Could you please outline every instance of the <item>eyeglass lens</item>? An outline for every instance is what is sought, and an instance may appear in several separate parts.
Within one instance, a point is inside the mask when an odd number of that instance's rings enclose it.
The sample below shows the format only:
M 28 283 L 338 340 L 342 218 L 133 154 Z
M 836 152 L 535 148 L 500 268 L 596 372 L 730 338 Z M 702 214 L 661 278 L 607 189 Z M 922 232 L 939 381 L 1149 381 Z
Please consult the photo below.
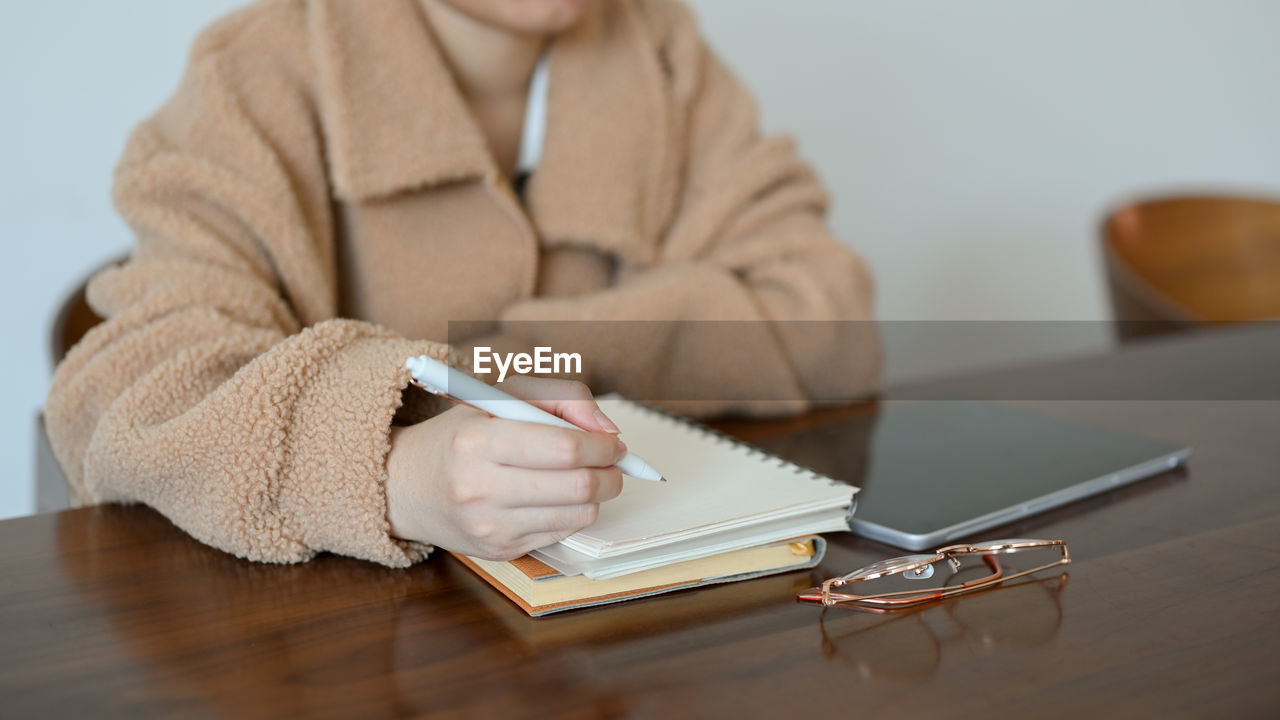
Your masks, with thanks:
M 1003 578 L 1058 562 L 1062 556 L 1061 546 L 1044 544 L 1022 546 L 1018 544 L 1041 542 L 1030 540 L 1002 540 L 975 544 L 972 552 L 955 554 L 958 568 L 946 559 L 930 555 L 915 555 L 883 561 L 851 574 L 849 582 L 840 590 L 860 596 L 920 592 L 942 589 L 989 578 L 998 572 Z M 906 572 L 891 572 L 895 568 L 901 568 Z M 933 561 L 921 567 L 921 563 Z

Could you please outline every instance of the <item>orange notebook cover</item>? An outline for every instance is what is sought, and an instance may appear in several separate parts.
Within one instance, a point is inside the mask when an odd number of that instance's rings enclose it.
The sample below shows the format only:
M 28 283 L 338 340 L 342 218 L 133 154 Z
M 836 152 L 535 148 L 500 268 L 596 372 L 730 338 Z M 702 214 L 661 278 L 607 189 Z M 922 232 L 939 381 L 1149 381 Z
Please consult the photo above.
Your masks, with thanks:
M 509 562 L 490 561 L 453 553 L 457 559 L 531 616 L 536 617 L 557 612 L 618 602 L 713 584 L 732 582 L 814 567 L 822 560 L 826 546 L 825 540 L 818 535 L 766 544 L 672 564 L 623 576 L 594 581 L 584 576 L 565 576 L 549 566 L 527 555 Z

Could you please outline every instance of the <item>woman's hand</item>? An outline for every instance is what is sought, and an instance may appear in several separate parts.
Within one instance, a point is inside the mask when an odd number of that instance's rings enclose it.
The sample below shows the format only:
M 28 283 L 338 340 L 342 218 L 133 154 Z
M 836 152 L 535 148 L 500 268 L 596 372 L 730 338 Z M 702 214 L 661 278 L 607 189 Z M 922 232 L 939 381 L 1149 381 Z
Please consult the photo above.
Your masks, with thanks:
M 487 559 L 506 560 L 559 541 L 596 520 L 600 503 L 619 495 L 623 477 L 613 465 L 627 452 L 613 425 L 600 411 L 586 386 L 577 382 L 521 377 L 503 382 L 503 389 L 589 432 L 495 418 L 461 405 L 415 426 L 392 428 L 386 490 L 392 535 Z

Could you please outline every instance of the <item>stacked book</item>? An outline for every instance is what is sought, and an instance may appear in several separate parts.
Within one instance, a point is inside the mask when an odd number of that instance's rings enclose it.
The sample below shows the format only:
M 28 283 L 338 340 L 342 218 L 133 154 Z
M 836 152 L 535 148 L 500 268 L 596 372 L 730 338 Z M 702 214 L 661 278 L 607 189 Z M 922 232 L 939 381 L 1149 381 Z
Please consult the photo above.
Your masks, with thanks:
M 856 488 L 815 473 L 694 424 L 615 396 L 600 397 L 599 406 L 617 424 L 628 447 L 663 473 L 669 482 L 656 484 L 626 477 L 622 495 L 601 505 L 597 522 L 561 542 L 507 563 L 457 555 L 462 562 L 532 616 L 642 597 L 710 584 L 736 581 L 816 566 L 826 547 L 818 533 L 847 530 Z

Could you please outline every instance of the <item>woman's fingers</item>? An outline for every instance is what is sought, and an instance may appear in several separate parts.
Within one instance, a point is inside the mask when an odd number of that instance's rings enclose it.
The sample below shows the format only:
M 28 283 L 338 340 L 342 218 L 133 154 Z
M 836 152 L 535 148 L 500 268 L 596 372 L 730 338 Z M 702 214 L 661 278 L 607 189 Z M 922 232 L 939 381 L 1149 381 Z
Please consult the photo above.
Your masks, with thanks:
M 518 547 L 525 548 L 524 552 L 553 544 L 592 524 L 598 516 L 599 507 L 596 503 L 564 507 L 536 507 L 524 508 L 513 511 L 519 526 L 526 529 L 526 533 L 517 541 Z
M 474 539 L 474 546 L 469 553 L 496 560 L 511 560 L 529 551 L 556 543 L 594 522 L 598 515 L 598 505 L 593 503 L 572 506 L 532 507 L 517 508 L 504 512 L 497 523 L 498 516 L 476 519 L 467 530 Z
M 526 536 L 541 533 L 560 534 L 565 537 L 595 522 L 598 516 L 599 505 L 591 504 L 564 506 L 519 508 L 512 511 L 517 526 L 525 529 Z
M 533 423 L 495 418 L 478 418 L 457 431 L 454 438 L 457 448 L 464 453 L 483 457 L 494 463 L 521 468 L 559 470 L 610 467 L 626 454 L 626 446 L 613 435 L 585 432 Z
M 588 387 L 581 382 L 522 376 L 508 378 L 503 384 L 504 390 L 585 430 L 614 434 L 619 432 L 618 428 L 600 409 Z
M 569 470 L 530 470 L 521 468 L 495 467 L 493 482 L 494 489 L 493 498 L 496 503 L 507 508 L 570 506 L 601 503 L 611 500 L 620 494 L 623 482 L 621 472 L 615 468 L 580 468 Z
M 579 383 L 533 378 L 509 380 L 507 390 L 583 429 L 571 429 L 464 413 L 445 413 L 432 421 L 450 426 L 449 441 L 444 445 L 445 471 L 431 475 L 438 480 L 441 518 L 433 541 L 441 546 L 492 559 L 510 559 L 533 549 L 552 544 L 595 522 L 600 504 L 618 496 L 622 489 L 622 473 L 613 465 L 626 455 L 626 446 L 613 433 L 617 428 L 602 414 L 587 388 Z

